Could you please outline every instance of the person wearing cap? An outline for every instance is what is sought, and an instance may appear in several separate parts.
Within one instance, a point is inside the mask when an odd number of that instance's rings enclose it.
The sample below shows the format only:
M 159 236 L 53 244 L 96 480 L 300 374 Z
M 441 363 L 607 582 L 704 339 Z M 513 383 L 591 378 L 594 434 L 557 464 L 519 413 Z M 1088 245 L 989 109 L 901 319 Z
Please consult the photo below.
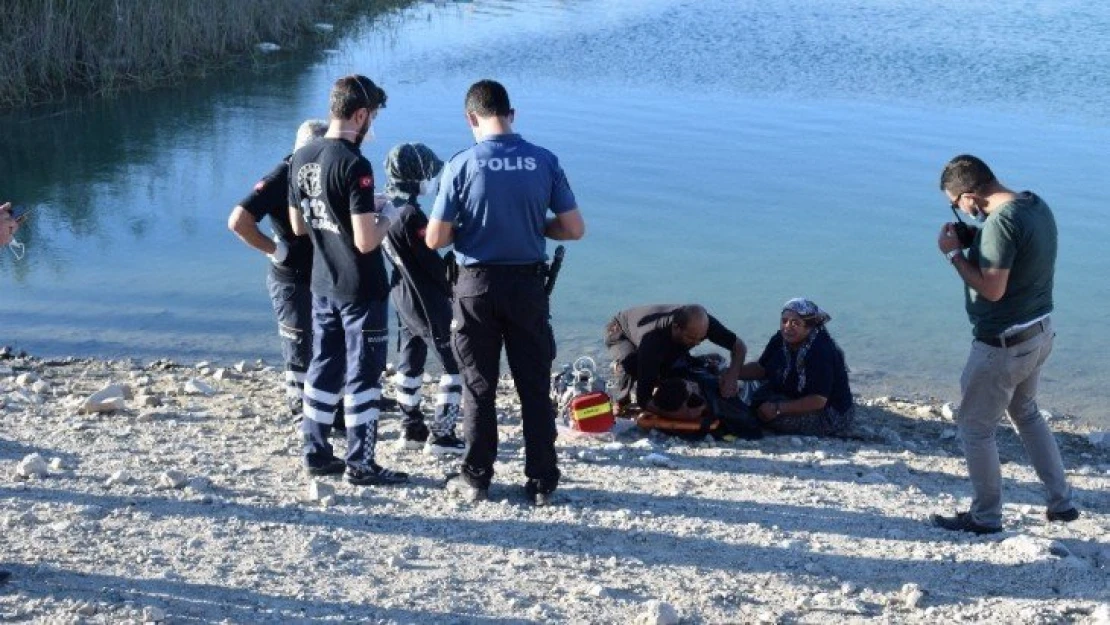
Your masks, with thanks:
M 966 153 L 949 160 L 942 173 L 939 186 L 951 206 L 982 224 L 968 246 L 960 240 L 958 223 L 944 223 L 938 237 L 938 248 L 958 274 L 964 288 L 966 309 L 975 337 L 961 377 L 961 400 L 957 421 L 974 496 L 969 510 L 951 516 L 933 515 L 933 524 L 944 529 L 984 534 L 1002 530 L 1001 471 L 996 440 L 996 431 L 1004 413 L 1008 414 L 1046 491 L 1046 519 L 1051 522 L 1071 522 L 1081 516 L 1074 503 L 1057 443 L 1035 400 L 1041 371 L 1053 348 L 1055 333 L 1052 320 L 1055 265 L 1057 254 L 1057 229 L 1053 212 L 1040 196 L 1028 191 L 1015 192 L 1001 184 L 984 161 Z
M 390 297 L 397 315 L 400 359 L 394 379 L 398 403 L 403 415 L 401 444 L 408 449 L 424 449 L 426 453 L 439 456 L 461 454 L 466 445 L 456 434 L 462 388 L 462 380 L 457 362 L 452 352 L 450 336 L 451 308 L 451 287 L 447 279 L 447 262 L 424 242 L 429 219 L 418 202 L 419 195 L 434 195 L 435 184 L 444 164 L 431 149 L 420 143 L 402 143 L 390 150 L 385 162 L 386 184 L 385 195 L 400 215 L 392 222 L 382 246 L 393 265 Z M 430 345 L 442 366 L 430 429 L 421 410 L 423 376 Z
M 285 394 L 291 414 L 296 418 L 300 417 L 303 404 L 303 384 L 312 353 L 310 276 L 312 263 L 312 246 L 307 236 L 298 236 L 293 233 L 288 206 L 289 170 L 290 154 L 254 185 L 253 191 L 231 210 L 227 226 L 247 245 L 266 255 L 270 262 L 266 281 L 277 323 L 285 369 Z M 325 134 L 328 126 L 326 121 L 311 119 L 301 124 L 296 136 L 294 151 Z M 268 238 L 259 228 L 259 222 L 268 217 L 273 236 Z
M 718 384 L 721 396 L 727 398 L 737 396 L 738 372 L 746 357 L 747 348 L 744 342 L 700 305 L 657 304 L 630 308 L 617 313 L 605 326 L 604 341 L 613 363 L 617 384 L 614 400 L 621 410 L 631 404 L 633 387 L 636 399 L 642 409 L 664 416 L 671 416 L 670 411 L 651 401 L 658 383 L 691 358 L 689 352 L 706 340 L 718 346 L 730 351 L 730 364 L 719 376 Z
M 353 75 L 338 79 L 331 90 L 329 128 L 324 136 L 297 150 L 290 161 L 289 214 L 295 234 L 310 236 L 313 248 L 312 281 L 313 355 L 305 378 L 303 417 L 301 422 L 306 470 L 313 475 L 345 473 L 347 481 L 355 485 L 393 484 L 408 480 L 407 474 L 385 468 L 375 461 L 381 396 L 380 378 L 385 366 L 388 339 L 387 316 L 388 282 L 380 246 L 397 211 L 391 204 L 376 202 L 372 167 L 359 150 L 386 98 L 386 93 L 365 76 Z M 345 460 L 336 459 L 328 440 L 339 402 L 343 403 L 346 418 L 347 450 Z
M 575 240 L 584 236 L 585 224 L 567 178 L 554 154 L 523 139 L 511 129 L 516 116 L 505 87 L 493 80 L 480 80 L 469 88 L 465 98 L 465 115 L 477 144 L 452 157 L 445 168 L 424 240 L 433 250 L 453 243 L 461 266 L 454 290 L 452 341 L 464 378 L 464 437 L 467 443 L 460 474 L 447 481 L 448 492 L 470 500 L 486 499 L 493 475 L 498 443 L 496 401 L 502 345 L 505 350 L 520 401 L 525 448 L 525 493 L 534 505 L 547 505 L 560 479 L 555 449 L 556 429 L 554 408 L 548 396 L 551 367 L 556 352 L 546 288 L 546 239 Z
M 781 434 L 834 435 L 843 433 L 851 426 L 855 411 L 844 354 L 825 326 L 831 317 L 813 302 L 803 298 L 794 298 L 783 304 L 779 330 L 769 340 L 758 361 L 745 364 L 740 370 L 740 379 L 761 381 L 752 395 L 752 408 L 766 428 Z

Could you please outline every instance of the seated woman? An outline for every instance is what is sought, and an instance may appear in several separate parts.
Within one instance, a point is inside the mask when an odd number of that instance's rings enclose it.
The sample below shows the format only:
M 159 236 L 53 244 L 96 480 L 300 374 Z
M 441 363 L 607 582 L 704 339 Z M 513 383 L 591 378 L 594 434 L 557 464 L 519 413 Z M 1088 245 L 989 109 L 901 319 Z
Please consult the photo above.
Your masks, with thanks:
M 831 317 L 810 300 L 795 298 L 785 303 L 782 309 L 780 331 L 771 338 L 757 362 L 745 363 L 740 372 L 740 379 L 763 381 L 751 396 L 752 409 L 767 428 L 782 434 L 828 435 L 842 433 L 850 427 L 855 413 L 844 355 L 825 327 Z

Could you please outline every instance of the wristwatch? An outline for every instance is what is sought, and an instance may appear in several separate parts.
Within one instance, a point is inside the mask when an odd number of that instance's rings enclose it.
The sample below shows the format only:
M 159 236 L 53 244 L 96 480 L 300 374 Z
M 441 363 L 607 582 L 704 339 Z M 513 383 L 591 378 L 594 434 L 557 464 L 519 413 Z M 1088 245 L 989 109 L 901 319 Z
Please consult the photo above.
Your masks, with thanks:
M 954 263 L 956 257 L 961 255 L 961 251 L 958 249 L 954 249 L 949 251 L 944 254 L 945 258 L 951 263 Z

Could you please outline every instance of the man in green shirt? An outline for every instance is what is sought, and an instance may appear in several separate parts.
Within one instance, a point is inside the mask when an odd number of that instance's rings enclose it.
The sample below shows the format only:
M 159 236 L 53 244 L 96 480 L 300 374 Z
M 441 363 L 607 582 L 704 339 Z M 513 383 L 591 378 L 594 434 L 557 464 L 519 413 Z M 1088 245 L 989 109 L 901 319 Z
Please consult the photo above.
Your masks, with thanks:
M 1002 185 L 983 161 L 967 154 L 952 158 L 942 173 L 940 187 L 953 207 L 981 222 L 964 255 L 956 223 L 944 224 L 938 239 L 938 248 L 953 265 L 965 285 L 967 311 L 975 338 L 961 378 L 962 399 L 957 421 L 974 493 L 970 510 L 951 517 L 933 515 L 933 524 L 944 529 L 986 534 L 1001 531 L 1001 473 L 995 434 L 1004 411 L 1015 425 L 1036 472 L 1047 489 L 1047 520 L 1069 522 L 1078 518 L 1056 440 L 1040 412 L 1035 397 L 1041 369 L 1051 352 L 1055 335 L 1050 316 L 1058 234 L 1053 212 L 1041 198 L 1030 192 L 1014 192 Z

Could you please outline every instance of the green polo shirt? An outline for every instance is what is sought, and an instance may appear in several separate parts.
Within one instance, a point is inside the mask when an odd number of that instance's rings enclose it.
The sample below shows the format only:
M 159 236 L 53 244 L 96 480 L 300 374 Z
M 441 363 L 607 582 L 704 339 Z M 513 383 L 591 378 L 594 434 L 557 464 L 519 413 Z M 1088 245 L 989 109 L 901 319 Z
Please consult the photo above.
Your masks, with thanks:
M 968 260 L 983 269 L 994 268 L 1010 270 L 1006 291 L 999 301 L 991 302 L 966 285 L 966 309 L 976 337 L 995 337 L 1011 326 L 1030 321 L 1053 311 L 1052 295 L 1057 247 L 1057 227 L 1052 211 L 1042 199 L 1030 192 L 1021 192 L 1016 199 L 1000 206 L 990 214 L 968 251 Z

